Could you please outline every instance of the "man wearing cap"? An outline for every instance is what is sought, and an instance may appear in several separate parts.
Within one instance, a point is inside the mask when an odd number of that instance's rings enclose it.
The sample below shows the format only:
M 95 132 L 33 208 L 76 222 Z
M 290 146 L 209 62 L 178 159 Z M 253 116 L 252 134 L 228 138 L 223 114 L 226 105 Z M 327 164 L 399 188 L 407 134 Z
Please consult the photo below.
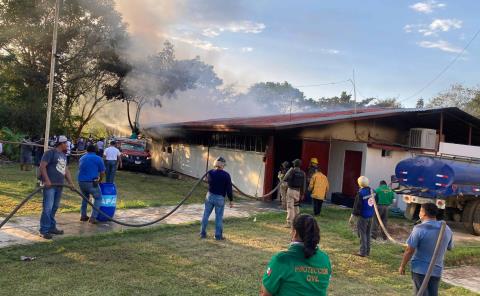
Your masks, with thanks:
M 214 163 L 214 169 L 210 170 L 207 174 L 208 188 L 209 186 L 205 202 L 205 208 L 202 220 L 200 237 L 203 239 L 207 237 L 206 231 L 208 224 L 208 220 L 211 213 L 215 208 L 215 240 L 224 240 L 223 233 L 223 218 L 225 202 L 225 196 L 228 196 L 230 203 L 230 207 L 233 207 L 233 197 L 231 177 L 224 169 L 226 162 L 223 157 L 218 157 Z
M 59 207 L 63 187 L 55 185 L 60 184 L 64 184 L 64 179 L 68 181 L 69 186 L 74 187 L 70 173 L 67 167 L 67 160 L 66 156 L 67 146 L 67 138 L 64 136 L 59 136 L 55 144 L 55 148 L 47 151 L 43 155 L 40 164 L 41 181 L 44 183 L 43 195 L 42 212 L 40 222 L 40 236 L 46 239 L 51 239 L 53 235 L 62 235 L 64 232 L 56 227 L 55 215 Z
M 309 186 L 309 190 L 311 194 L 313 205 L 313 210 L 315 217 L 321 213 L 322 206 L 329 188 L 329 183 L 327 177 L 315 166 L 315 171 L 310 181 Z
M 361 257 L 368 257 L 370 254 L 371 232 L 372 224 L 372 218 L 374 214 L 374 204 L 375 194 L 373 190 L 369 187 L 369 179 L 364 176 L 360 176 L 357 181 L 360 188 L 355 198 L 351 219 L 356 216 L 357 220 L 357 228 L 358 234 L 360 238 L 360 248 L 359 253 L 355 254 Z

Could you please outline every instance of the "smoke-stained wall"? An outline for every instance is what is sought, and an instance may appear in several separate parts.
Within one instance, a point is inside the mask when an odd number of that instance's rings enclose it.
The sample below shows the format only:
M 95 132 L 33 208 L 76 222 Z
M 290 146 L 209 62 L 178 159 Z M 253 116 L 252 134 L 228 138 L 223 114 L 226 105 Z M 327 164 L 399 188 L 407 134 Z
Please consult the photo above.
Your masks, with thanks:
M 171 150 L 158 141 L 153 141 L 151 150 L 152 156 L 152 165 L 155 169 L 159 169 L 163 168 L 172 169 L 186 175 L 197 178 L 201 177 L 207 170 L 212 169 L 214 160 L 220 156 L 226 159 L 227 163 L 225 170 L 230 173 L 233 183 L 246 193 L 252 195 L 262 195 L 263 193 L 265 166 L 263 159 L 263 153 L 220 148 L 214 147 L 208 147 L 197 145 L 175 144 L 171 145 Z

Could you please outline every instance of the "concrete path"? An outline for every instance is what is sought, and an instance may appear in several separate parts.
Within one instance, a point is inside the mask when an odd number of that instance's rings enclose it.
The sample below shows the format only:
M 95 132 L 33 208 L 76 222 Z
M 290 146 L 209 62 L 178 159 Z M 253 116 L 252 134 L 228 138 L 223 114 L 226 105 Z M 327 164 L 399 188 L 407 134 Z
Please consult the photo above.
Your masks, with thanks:
M 0 248 L 18 245 L 31 244 L 45 240 L 38 235 L 39 216 L 22 216 L 13 218 L 4 227 L 0 229 Z M 85 222 L 78 221 L 80 217 L 79 213 L 58 213 L 57 218 L 58 228 L 63 229 L 66 233 L 60 237 L 70 236 L 89 235 L 112 231 L 119 231 L 130 227 L 126 227 L 113 223 L 102 223 L 95 225 Z M 158 207 L 152 208 L 120 210 L 116 212 L 115 218 L 119 220 L 131 223 L 143 223 L 154 220 L 169 211 L 174 207 Z M 273 211 L 281 211 L 272 203 L 265 203 L 254 201 L 243 201 L 235 204 L 234 208 L 225 207 L 225 218 L 237 217 L 242 218 L 253 216 L 258 213 Z M 200 221 L 202 217 L 204 206 L 201 204 L 193 204 L 183 206 L 176 212 L 158 224 L 180 224 Z M 214 225 L 209 225 L 210 232 L 213 233 Z M 210 220 L 214 220 L 215 215 L 213 211 Z
M 464 288 L 480 294 L 480 267 L 466 266 L 462 267 L 445 269 L 442 276 L 442 280 L 447 283 L 452 285 L 459 286 Z

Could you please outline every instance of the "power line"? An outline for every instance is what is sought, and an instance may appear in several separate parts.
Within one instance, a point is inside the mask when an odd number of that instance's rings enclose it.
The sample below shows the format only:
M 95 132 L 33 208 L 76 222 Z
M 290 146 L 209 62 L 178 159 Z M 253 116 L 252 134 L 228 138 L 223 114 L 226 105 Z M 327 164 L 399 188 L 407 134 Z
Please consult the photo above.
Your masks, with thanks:
M 462 50 L 458 53 L 456 57 L 445 66 L 437 75 L 424 86 L 414 93 L 406 98 L 398 101 L 399 103 L 410 99 L 418 95 L 423 92 L 423 91 L 429 87 L 447 71 L 463 54 L 480 33 L 480 28 L 473 36 L 471 39 Z
M 306 85 L 291 85 L 294 87 L 312 87 L 323 86 L 330 85 L 341 84 L 345 83 L 350 82 L 350 79 L 346 79 L 348 80 L 344 80 L 335 82 L 322 83 Z

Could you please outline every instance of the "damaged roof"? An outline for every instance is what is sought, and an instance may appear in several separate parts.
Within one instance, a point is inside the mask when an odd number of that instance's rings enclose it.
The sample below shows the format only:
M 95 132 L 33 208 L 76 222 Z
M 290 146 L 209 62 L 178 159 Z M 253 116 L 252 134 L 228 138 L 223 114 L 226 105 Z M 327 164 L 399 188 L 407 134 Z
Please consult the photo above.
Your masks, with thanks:
M 325 111 L 274 115 L 251 117 L 245 117 L 223 118 L 167 124 L 163 124 L 153 125 L 145 128 L 146 132 L 159 128 L 177 130 L 200 130 L 227 131 L 249 129 L 279 130 L 310 126 L 314 126 L 354 120 L 362 120 L 391 117 L 409 113 L 439 113 L 444 112 L 460 118 L 462 120 L 475 127 L 480 128 L 480 119 L 469 114 L 455 107 L 449 107 L 447 108 L 422 108 L 424 109 L 408 108 L 395 109 L 387 108 L 363 108 L 355 110 L 352 109 L 339 111 Z

